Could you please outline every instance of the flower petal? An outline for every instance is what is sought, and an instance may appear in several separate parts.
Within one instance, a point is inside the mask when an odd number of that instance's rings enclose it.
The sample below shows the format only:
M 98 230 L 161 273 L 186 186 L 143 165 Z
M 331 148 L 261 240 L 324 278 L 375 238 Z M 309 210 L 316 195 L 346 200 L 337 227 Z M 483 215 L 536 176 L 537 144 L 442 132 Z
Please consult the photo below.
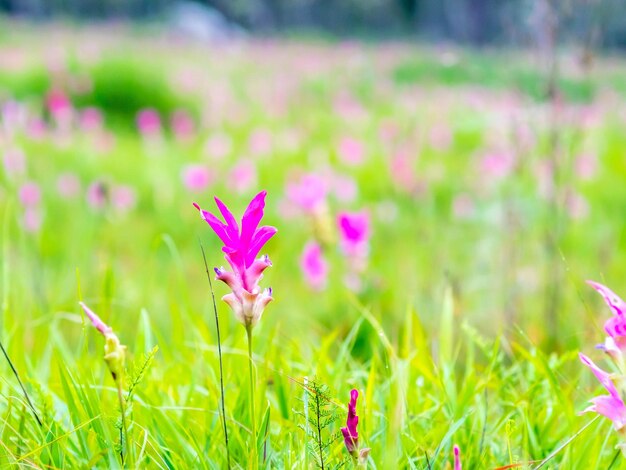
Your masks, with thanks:
M 242 247 L 248 247 L 252 239 L 263 216 L 265 204 L 266 191 L 264 190 L 257 194 L 252 200 L 248 206 L 242 218 L 242 223 L 240 239 L 240 243 Z M 254 259 L 256 255 L 252 257 Z
M 246 265 L 249 266 L 253 263 L 258 254 L 265 244 L 270 239 L 277 233 L 277 229 L 272 226 L 263 226 L 256 231 L 250 243 L 246 256 Z
M 603 285 L 593 281 L 588 280 L 587 283 L 600 293 L 609 307 L 613 310 L 614 314 L 620 316 L 626 314 L 626 303 L 610 289 Z

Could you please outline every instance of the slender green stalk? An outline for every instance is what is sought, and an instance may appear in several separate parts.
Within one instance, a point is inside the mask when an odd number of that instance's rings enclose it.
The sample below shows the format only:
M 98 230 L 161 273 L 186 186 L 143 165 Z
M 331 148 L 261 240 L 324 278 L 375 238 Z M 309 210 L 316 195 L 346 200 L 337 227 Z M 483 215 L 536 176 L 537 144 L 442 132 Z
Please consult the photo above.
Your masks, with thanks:
M 227 427 L 226 423 L 225 402 L 222 355 L 221 346 L 221 340 L 219 324 L 219 320 L 217 308 L 214 291 L 212 286 L 212 282 L 208 267 L 204 250 L 202 244 L 200 244 L 207 276 L 210 288 L 214 312 L 217 337 L 220 383 L 220 390 L 221 412 L 227 460 L 227 468 L 231 469 L 229 447 Z
M 249 378 L 250 396 L 250 406 L 251 428 L 252 435 L 251 446 L 251 453 L 252 467 L 256 469 L 257 465 L 256 438 L 257 438 L 256 427 L 255 397 L 255 385 L 252 354 L 252 326 L 246 324 L 246 329 L 248 345 Z
M 43 425 L 28 394 L 24 385 L 23 384 L 17 371 L 1 341 L 0 342 L 0 348 L 12 371 L 17 381 L 20 386 L 27 403 L 31 410 L 36 420 L 40 427 Z
M 126 409 L 125 406 L 125 401 L 123 395 L 122 384 L 122 380 L 116 380 L 118 395 L 121 417 L 121 421 L 122 425 L 120 428 L 120 454 L 122 466 L 124 466 L 125 452 L 126 450 L 126 457 L 128 457 L 128 431 L 125 414 Z

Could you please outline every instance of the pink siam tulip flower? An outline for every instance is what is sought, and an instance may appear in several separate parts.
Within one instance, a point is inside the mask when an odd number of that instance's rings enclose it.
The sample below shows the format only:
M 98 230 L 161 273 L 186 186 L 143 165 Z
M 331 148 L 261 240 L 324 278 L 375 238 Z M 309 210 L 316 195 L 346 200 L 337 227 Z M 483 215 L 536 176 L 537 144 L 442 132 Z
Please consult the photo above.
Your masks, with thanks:
M 272 149 L 272 136 L 270 132 L 264 129 L 259 129 L 254 131 L 250 137 L 249 142 L 249 147 L 250 151 L 253 156 L 261 156 L 266 155 L 270 153 Z
M 101 112 L 98 108 L 92 107 L 87 107 L 80 113 L 79 118 L 79 123 L 81 128 L 85 131 L 93 131 L 101 129 L 103 124 L 103 117 Z
M 328 187 L 327 182 L 316 174 L 310 173 L 301 176 L 298 180 L 287 184 L 286 191 L 287 198 L 294 204 L 307 213 L 315 213 L 324 207 L 326 203 L 326 198 L 328 191 Z
M 357 428 L 359 419 L 356 413 L 356 407 L 358 396 L 358 391 L 354 388 L 350 393 L 350 400 L 348 406 L 348 414 L 346 423 L 346 427 L 341 428 L 341 430 L 346 448 L 354 460 L 360 465 L 365 465 L 370 452 L 370 448 L 360 448 L 359 443 L 359 437 Z
M 188 190 L 195 192 L 202 192 L 208 187 L 212 180 L 212 175 L 208 168 L 202 165 L 192 164 L 194 165 L 188 165 L 183 168 L 182 175 L 182 179 L 185 186 Z
M 70 199 L 77 195 L 80 190 L 80 182 L 78 178 L 75 174 L 71 173 L 65 173 L 60 175 L 57 179 L 57 190 L 60 196 L 65 199 Z
M 576 192 L 571 191 L 566 195 L 566 199 L 565 204 L 569 215 L 572 219 L 579 220 L 586 218 L 589 214 L 590 210 L 589 204 L 586 198 L 580 194 Z
M 87 201 L 90 206 L 95 209 L 102 209 L 106 205 L 108 198 L 108 192 L 106 187 L 104 183 L 100 181 L 96 181 L 89 185 L 87 189 Z
M 363 145 L 359 140 L 349 137 L 343 137 L 339 143 L 338 152 L 340 158 L 342 162 L 348 165 L 355 166 L 359 165 L 363 162 L 365 155 L 365 149 Z
M 112 206 L 120 212 L 127 212 L 131 210 L 135 207 L 136 203 L 136 192 L 132 187 L 124 185 L 120 185 L 114 187 L 111 192 L 111 200 Z
M 358 448 L 358 432 L 357 428 L 359 419 L 356 413 L 356 407 L 358 396 L 358 390 L 354 389 L 350 393 L 350 400 L 348 406 L 348 413 L 346 427 L 340 428 L 344 438 L 345 446 L 350 454 L 354 455 Z
M 208 157 L 215 160 L 220 160 L 224 158 L 229 155 L 232 149 L 232 141 L 228 135 L 224 134 L 217 134 L 208 138 L 205 144 L 204 150 Z
M 26 158 L 24 154 L 21 150 L 17 149 L 13 149 L 5 151 L 3 159 L 4 169 L 7 175 L 12 177 L 21 175 L 25 173 L 26 169 Z
M 339 214 L 337 218 L 338 225 L 340 230 L 341 244 L 343 251 L 349 256 L 366 256 L 369 249 L 369 216 L 366 211 L 352 213 L 344 212 Z
M 460 457 L 460 449 L 458 445 L 454 445 L 453 449 L 454 457 L 454 470 L 462 470 L 462 465 Z
M 579 352 L 580 361 L 588 367 L 589 367 L 600 382 L 609 393 L 609 395 L 605 395 L 593 398 L 591 401 L 592 405 L 582 412 L 594 412 L 609 418 L 613 423 L 615 429 L 619 431 L 626 425 L 626 407 L 617 389 L 614 384 L 610 374 L 604 371 L 594 364 L 588 357 Z
M 238 193 L 244 193 L 257 184 L 257 173 L 255 164 L 248 160 L 243 160 L 236 165 L 229 173 L 227 179 L 227 186 L 231 188 Z
M 103 322 L 96 313 L 89 309 L 85 303 L 79 302 L 82 309 L 93 325 L 105 338 L 104 359 L 113 377 L 119 388 L 123 381 L 124 368 L 126 352 L 126 346 L 122 345 L 117 336 L 113 331 L 112 328 Z
M 138 129 L 142 135 L 147 136 L 155 136 L 161 133 L 161 121 L 160 117 L 158 113 L 155 109 L 147 108 L 142 110 L 137 114 L 137 118 L 136 120 Z
M 53 89 L 48 94 L 46 98 L 46 102 L 48 110 L 52 116 L 57 121 L 66 121 L 71 118 L 72 108 L 70 100 L 66 93 L 59 89 Z
M 245 325 L 248 330 L 255 326 L 261 317 L 267 304 L 273 300 L 271 287 L 262 291 L 258 284 L 262 277 L 263 270 L 272 265 L 267 255 L 255 258 L 267 241 L 275 235 L 277 228 L 270 226 L 258 227 L 264 213 L 266 191 L 262 191 L 253 198 L 243 215 L 240 228 L 233 215 L 227 207 L 216 196 L 215 201 L 221 214 L 224 218 L 225 223 L 212 214 L 200 208 L 198 204 L 193 203 L 205 220 L 224 244 L 222 250 L 225 254 L 225 258 L 231 267 L 233 272 L 227 271 L 223 268 L 214 268 L 218 279 L 227 284 L 233 292 L 221 298 L 230 306 L 238 320 Z
M 42 215 L 41 210 L 37 207 L 26 207 L 22 220 L 22 224 L 25 231 L 31 233 L 35 233 L 39 231 L 41 227 L 42 223 Z
M 20 188 L 19 193 L 19 197 L 22 204 L 26 207 L 34 207 L 39 205 L 41 198 L 41 192 L 38 184 L 34 182 L 30 181 L 23 184 Z
M 626 303 L 611 290 L 604 285 L 591 281 L 586 282 L 601 294 L 607 304 L 615 315 L 605 322 L 604 328 L 608 336 L 603 344 L 597 347 L 603 350 L 614 360 L 615 360 L 620 368 L 623 366 L 622 359 L 623 353 L 626 353 Z
M 575 161 L 575 170 L 576 174 L 581 180 L 586 181 L 591 180 L 595 175 L 597 171 L 598 164 L 597 160 L 597 156 L 593 153 L 585 153 L 578 156 Z
M 515 164 L 515 156 L 509 152 L 493 152 L 485 155 L 481 162 L 481 171 L 489 178 L 497 179 L 498 180 L 506 178 L 513 171 Z
M 171 126 L 175 137 L 180 140 L 187 140 L 193 136 L 195 132 L 195 124 L 193 118 L 187 111 L 181 109 L 174 111 L 171 117 Z
M 308 242 L 305 246 L 300 259 L 300 265 L 305 278 L 310 287 L 315 290 L 323 290 L 326 285 L 328 270 L 327 264 L 324 258 L 321 246 L 315 242 Z

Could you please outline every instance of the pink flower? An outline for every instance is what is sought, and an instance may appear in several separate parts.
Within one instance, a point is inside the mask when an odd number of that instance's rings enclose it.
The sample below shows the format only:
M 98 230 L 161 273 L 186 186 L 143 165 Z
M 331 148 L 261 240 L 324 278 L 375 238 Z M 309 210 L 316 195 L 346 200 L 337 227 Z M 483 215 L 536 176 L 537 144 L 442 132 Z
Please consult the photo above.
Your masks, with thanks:
M 299 180 L 288 183 L 286 189 L 287 198 L 305 212 L 309 213 L 313 213 L 325 205 L 328 188 L 327 182 L 317 175 L 312 173 L 301 175 Z
M 183 168 L 182 175 L 182 180 L 188 190 L 196 192 L 200 192 L 206 189 L 211 182 L 212 176 L 208 168 L 202 165 L 188 165 Z
M 232 142 L 229 136 L 225 134 L 217 134 L 210 137 L 207 140 L 205 144 L 205 152 L 210 158 L 218 160 L 222 159 L 230 153 L 232 149 Z
M 308 284 L 315 290 L 321 290 L 325 288 L 328 268 L 325 260 L 324 260 L 321 246 L 315 242 L 308 242 L 305 246 L 300 259 L 300 265 L 305 278 Z
M 159 134 L 161 131 L 161 121 L 160 117 L 158 113 L 155 109 L 151 108 L 146 108 L 138 112 L 136 122 L 140 133 L 146 136 L 153 136 Z
M 98 315 L 88 308 L 86 304 L 80 301 L 79 303 L 83 310 L 85 314 L 89 319 L 93 325 L 99 332 L 105 336 L 113 331 L 112 328 L 107 325 L 100 319 Z
M 102 128 L 103 121 L 103 117 L 101 112 L 98 108 L 92 107 L 87 107 L 80 113 L 79 120 L 80 126 L 83 130 L 88 131 L 98 130 Z
M 41 210 L 37 207 L 28 206 L 30 207 L 26 207 L 25 211 L 23 215 L 22 224 L 25 230 L 30 233 L 35 233 L 39 231 L 41 227 L 42 223 L 42 217 Z
M 339 226 L 342 250 L 349 256 L 366 256 L 368 251 L 369 235 L 369 216 L 366 211 L 352 213 L 347 212 L 340 213 L 337 218 L 337 222 Z
M 24 154 L 21 150 L 17 149 L 13 149 L 11 150 L 7 150 L 4 154 L 3 162 L 4 166 L 5 172 L 8 176 L 16 176 L 24 174 L 26 170 L 26 159 Z
M 604 329 L 608 336 L 604 344 L 598 347 L 603 350 L 614 359 L 621 359 L 623 353 L 626 352 L 626 303 L 611 290 L 604 285 L 591 281 L 586 282 L 601 294 L 606 303 L 611 309 L 615 315 L 605 322 Z
M 104 183 L 100 181 L 94 181 L 87 189 L 87 201 L 90 206 L 95 209 L 102 209 L 106 205 L 108 197 L 108 192 L 106 187 Z
M 173 112 L 171 119 L 171 123 L 172 129 L 176 138 L 180 140 L 188 139 L 194 135 L 195 129 L 195 125 L 194 121 L 192 117 L 187 111 L 181 109 Z
M 355 200 L 358 194 L 358 187 L 356 181 L 350 176 L 338 174 L 334 174 L 330 176 L 332 182 L 334 195 L 337 200 L 343 202 L 351 202 Z
M 575 161 L 575 170 L 578 177 L 583 181 L 587 181 L 593 178 L 597 171 L 598 164 L 596 155 L 592 153 L 585 153 L 578 156 Z
M 57 179 L 57 190 L 60 196 L 66 199 L 69 199 L 73 197 L 79 192 L 80 188 L 80 182 L 78 178 L 75 174 L 71 173 L 65 173 L 60 175 Z
M 358 441 L 358 433 L 357 428 L 359 419 L 356 413 L 356 407 L 358 396 L 358 391 L 354 388 L 350 393 L 350 400 L 348 406 L 348 413 L 346 427 L 340 428 L 344 438 L 344 443 L 349 453 L 356 457 L 359 448 Z
M 222 250 L 225 254 L 225 258 L 231 267 L 233 272 L 227 271 L 223 268 L 214 268 L 218 279 L 227 284 L 233 292 L 221 298 L 230 306 L 238 320 L 248 328 L 254 327 L 261 317 L 266 305 L 273 300 L 271 287 L 262 291 L 258 285 L 264 270 L 272 264 L 267 255 L 255 259 L 262 248 L 277 231 L 276 227 L 268 226 L 258 227 L 264 212 L 266 191 L 262 191 L 253 198 L 243 215 L 241 222 L 241 229 L 229 209 L 216 196 L 215 201 L 220 212 L 224 218 L 225 223 L 212 214 L 201 209 L 198 204 L 193 203 L 205 220 L 224 244 Z
M 269 131 L 263 129 L 259 129 L 254 131 L 250 137 L 249 142 L 249 148 L 252 155 L 257 156 L 261 156 L 270 153 L 272 146 L 272 137 Z
M 454 470 L 462 470 L 462 466 L 460 456 L 460 450 L 459 446 L 455 444 L 453 448 L 454 458 Z
M 39 205 L 41 197 L 40 189 L 37 183 L 30 181 L 23 184 L 20 188 L 19 193 L 19 197 L 22 204 L 27 207 L 33 207 Z
M 114 208 L 121 212 L 126 212 L 134 208 L 136 201 L 136 193 L 132 187 L 123 185 L 120 185 L 113 188 L 111 194 L 111 201 Z
M 509 152 L 491 152 L 484 156 L 481 162 L 481 170 L 487 178 L 500 180 L 508 176 L 513 171 L 515 164 L 515 158 L 513 154 Z
M 609 395 L 605 395 L 593 398 L 591 401 L 592 405 L 582 412 L 594 412 L 602 415 L 610 419 L 613 423 L 615 429 L 620 431 L 626 424 L 626 407 L 611 378 L 610 374 L 597 367 L 588 357 L 581 353 L 578 354 L 581 362 L 591 369 L 594 374 L 600 382 L 609 393 Z
M 257 174 L 256 167 L 253 162 L 247 160 L 243 160 L 236 165 L 230 172 L 228 178 L 227 185 L 239 194 L 247 191 L 252 187 L 256 185 L 257 179 Z
M 430 131 L 430 143 L 433 148 L 439 151 L 444 151 L 450 147 L 453 141 L 453 134 L 449 126 L 441 124 L 433 127 Z
M 66 93 L 59 89 L 52 89 L 48 94 L 46 98 L 46 104 L 51 115 L 57 120 L 67 120 L 71 115 L 71 103 Z
M 346 164 L 353 166 L 358 165 L 362 163 L 365 155 L 365 148 L 361 142 L 351 137 L 343 137 L 339 143 L 338 152 L 340 159 Z

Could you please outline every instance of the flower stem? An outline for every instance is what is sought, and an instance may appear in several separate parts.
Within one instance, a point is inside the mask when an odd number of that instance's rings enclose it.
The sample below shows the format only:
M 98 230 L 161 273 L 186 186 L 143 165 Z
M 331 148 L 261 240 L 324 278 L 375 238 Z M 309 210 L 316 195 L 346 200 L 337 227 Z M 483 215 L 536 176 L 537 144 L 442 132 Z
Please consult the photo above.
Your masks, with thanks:
M 256 426 L 255 397 L 255 385 L 252 352 L 252 325 L 246 325 L 246 329 L 248 345 L 249 378 L 250 396 L 250 408 L 251 430 L 252 434 L 251 451 L 252 468 L 257 468 L 257 463 L 256 440 L 257 439 Z
M 125 401 L 123 395 L 122 384 L 122 380 L 116 380 L 121 417 L 120 438 L 120 454 L 122 465 L 124 467 L 124 454 L 126 449 L 126 457 L 128 457 L 128 430 L 126 422 L 125 413 Z

